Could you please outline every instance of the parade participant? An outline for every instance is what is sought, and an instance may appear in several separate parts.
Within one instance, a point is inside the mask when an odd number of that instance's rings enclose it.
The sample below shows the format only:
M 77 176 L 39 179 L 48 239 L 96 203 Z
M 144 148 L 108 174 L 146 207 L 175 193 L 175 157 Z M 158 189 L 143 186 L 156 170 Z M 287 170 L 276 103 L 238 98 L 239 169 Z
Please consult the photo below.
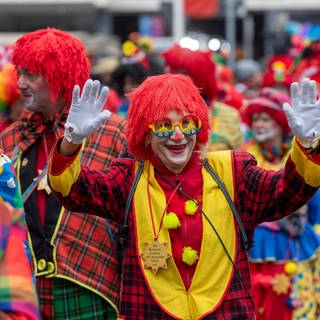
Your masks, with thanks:
M 285 165 L 290 150 L 292 141 L 292 137 L 285 114 L 282 110 L 282 104 L 291 100 L 288 95 L 274 88 L 262 88 L 256 97 L 249 99 L 247 105 L 242 111 L 242 117 L 246 125 L 252 130 L 254 137 L 246 142 L 240 149 L 251 153 L 256 159 L 259 166 L 268 169 L 278 170 Z
M 303 206 L 292 215 L 273 222 L 264 222 L 255 228 L 254 239 L 255 246 L 250 250 L 250 258 L 253 283 L 253 295 L 257 309 L 257 319 L 264 320 L 280 318 L 284 320 L 299 319 L 304 315 L 308 318 L 315 319 L 317 310 L 317 294 L 320 285 L 319 281 L 313 281 L 314 275 L 319 278 L 318 273 L 317 252 L 320 248 L 320 240 L 312 227 L 307 221 L 307 206 Z M 289 95 L 273 88 L 263 88 L 257 97 L 249 100 L 243 115 L 255 136 L 240 149 L 250 153 L 255 157 L 258 166 L 267 169 L 279 170 L 284 167 L 290 152 L 292 138 L 285 114 L 282 110 L 282 104 L 289 101 Z
M 24 218 L 23 205 L 11 160 L 0 151 L 0 250 L 0 319 L 9 320 L 9 319 L 34 320 L 40 319 L 38 304 L 35 288 L 32 275 L 31 266 L 26 249 L 27 241 L 27 230 Z
M 116 245 L 118 230 L 117 224 L 97 217 L 83 215 L 79 213 L 65 211 L 55 198 L 47 184 L 47 163 L 55 142 L 62 133 L 69 109 L 74 85 L 78 83 L 81 87 L 89 76 L 89 64 L 85 47 L 77 38 L 66 32 L 52 28 L 47 28 L 28 33 L 19 38 L 15 44 L 12 59 L 18 73 L 18 84 L 27 110 L 18 121 L 9 127 L 1 134 L 0 143 L 5 152 L 15 160 L 18 178 L 24 202 L 35 275 L 42 317 L 44 319 L 115 319 L 117 310 L 119 295 L 119 267 L 117 258 Z M 124 128 L 125 122 L 118 116 L 112 115 L 97 132 L 87 139 L 81 154 L 82 161 L 93 169 L 104 169 L 114 157 L 126 154 L 126 145 Z
M 131 64 L 120 64 L 114 71 L 111 76 L 111 83 L 110 81 L 111 90 L 113 89 L 118 94 L 119 100 L 119 104 L 117 108 L 117 112 L 121 117 L 126 118 L 128 113 L 129 101 L 126 95 L 137 87 L 146 79 L 150 72 L 140 63 L 133 63 Z
M 20 93 L 17 87 L 17 75 L 14 66 L 10 63 L 6 63 L 1 67 L 0 74 L 0 133 L 8 126 L 19 118 L 24 109 Z
M 257 95 L 258 92 L 261 87 L 262 83 L 262 68 L 260 64 L 256 61 L 252 59 L 242 59 L 235 62 L 234 71 L 234 80 L 236 84 L 236 88 L 247 98 L 251 98 Z
M 127 139 L 129 149 L 136 159 L 116 159 L 106 171 L 94 171 L 80 165 L 79 154 L 83 140 L 98 127 L 103 118 L 111 115 L 105 110 L 100 112 L 104 105 L 108 90 L 105 86 L 99 95 L 99 82 L 87 81 L 80 96 L 78 85 L 74 89 L 72 102 L 63 137 L 58 141 L 51 158 L 49 168 L 49 180 L 54 193 L 67 208 L 112 219 L 122 224 L 123 261 L 120 306 L 120 316 L 126 319 L 252 319 L 256 316 L 250 291 L 251 285 L 246 249 L 250 248 L 250 240 L 256 225 L 264 221 L 278 219 L 293 212 L 304 204 L 316 191 L 320 183 L 318 144 L 319 136 L 312 133 L 319 132 L 320 107 L 316 101 L 314 83 L 303 82 L 302 100 L 295 83 L 292 88 L 293 106 L 285 105 L 293 131 L 297 136 L 284 171 L 268 171 L 257 167 L 254 158 L 246 152 L 224 151 L 205 154 L 204 149 L 209 137 L 209 125 L 208 108 L 189 76 L 166 74 L 147 78 L 130 96 Z
M 176 44 L 171 47 L 162 54 L 165 60 L 169 72 L 179 74 L 185 74 L 191 77 L 197 87 L 199 88 L 201 95 L 208 105 L 210 118 L 211 130 L 208 146 L 209 151 L 227 150 L 238 149 L 241 145 L 243 141 L 243 135 L 241 131 L 241 119 L 239 111 L 235 108 L 223 102 L 225 99 L 221 97 L 225 95 L 221 90 L 221 83 L 219 83 L 221 75 L 216 67 L 216 63 L 212 60 L 212 52 L 199 50 L 193 51 L 187 48 L 183 48 Z

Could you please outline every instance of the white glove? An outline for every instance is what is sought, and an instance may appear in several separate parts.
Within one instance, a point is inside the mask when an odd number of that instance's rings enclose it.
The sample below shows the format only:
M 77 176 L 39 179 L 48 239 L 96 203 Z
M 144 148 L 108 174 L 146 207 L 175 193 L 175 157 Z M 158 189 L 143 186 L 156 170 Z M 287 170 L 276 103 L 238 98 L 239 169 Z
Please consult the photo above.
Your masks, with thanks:
M 104 86 L 99 95 L 100 82 L 96 80 L 94 81 L 90 79 L 85 83 L 81 97 L 80 96 L 80 87 L 76 84 L 73 90 L 71 106 L 65 125 L 65 137 L 67 141 L 73 144 L 81 144 L 85 138 L 90 135 L 99 128 L 99 127 L 111 114 L 109 110 L 100 111 L 103 109 L 109 93 L 108 87 Z
M 292 106 L 287 103 L 283 103 L 283 110 L 285 113 L 292 132 L 297 138 L 303 147 L 307 149 L 310 148 L 316 148 L 319 142 L 320 134 L 320 103 L 316 98 L 317 93 L 316 90 L 316 82 L 305 77 L 301 84 L 301 93 L 297 82 L 292 83 L 290 89 Z

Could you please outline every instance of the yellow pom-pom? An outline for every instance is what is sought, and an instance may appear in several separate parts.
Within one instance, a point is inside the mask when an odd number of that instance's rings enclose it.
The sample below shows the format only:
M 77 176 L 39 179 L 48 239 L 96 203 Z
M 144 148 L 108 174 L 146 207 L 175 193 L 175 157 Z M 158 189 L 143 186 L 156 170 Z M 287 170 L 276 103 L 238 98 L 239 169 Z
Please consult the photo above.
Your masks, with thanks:
M 192 200 L 187 200 L 185 203 L 185 210 L 186 214 L 190 215 L 194 215 L 197 210 L 198 206 L 197 202 Z
M 178 217 L 175 213 L 171 212 L 164 216 L 163 222 L 163 226 L 168 229 L 176 229 L 180 227 L 180 221 Z
M 194 264 L 198 259 L 198 252 L 190 247 L 184 247 L 183 250 L 182 257 L 182 261 L 190 266 Z
M 129 41 L 125 41 L 122 46 L 122 51 L 124 55 L 129 57 L 135 54 L 137 50 L 137 48 L 135 44 L 133 42 Z
M 284 269 L 285 273 L 289 275 L 293 275 L 297 273 L 297 264 L 295 262 L 291 261 L 290 261 L 285 264 Z

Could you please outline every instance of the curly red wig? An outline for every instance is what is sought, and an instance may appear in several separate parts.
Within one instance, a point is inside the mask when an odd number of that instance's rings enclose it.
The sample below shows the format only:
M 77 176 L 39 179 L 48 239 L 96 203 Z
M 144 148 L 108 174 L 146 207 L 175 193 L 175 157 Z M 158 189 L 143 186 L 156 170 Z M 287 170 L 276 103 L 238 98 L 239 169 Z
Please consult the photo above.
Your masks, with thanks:
M 181 114 L 186 113 L 191 114 L 199 118 L 202 124 L 201 128 L 197 135 L 197 142 L 200 144 L 206 144 L 208 140 L 210 127 L 209 122 L 209 117 L 208 108 L 204 100 L 201 96 L 198 89 L 189 76 L 176 74 L 162 74 L 164 75 L 151 76 L 146 79 L 139 87 L 129 94 L 130 104 L 128 115 L 128 124 L 127 137 L 128 147 L 131 153 L 138 159 L 150 159 L 152 152 L 150 148 L 145 146 L 145 137 L 149 130 L 149 125 L 160 119 L 166 117 L 169 111 L 174 110 Z
M 171 73 L 177 73 L 186 74 L 191 77 L 195 84 L 200 90 L 201 95 L 208 100 L 209 105 L 216 98 L 217 92 L 216 69 L 215 64 L 212 59 L 210 52 L 197 50 L 198 51 L 193 51 L 187 48 L 183 48 L 176 44 L 161 54 L 165 60 L 166 65 L 169 67 Z
M 89 76 L 90 66 L 86 50 L 84 46 L 79 39 L 64 31 L 53 28 L 47 28 L 38 30 L 33 32 L 27 33 L 18 39 L 14 45 L 13 50 L 12 61 L 15 66 L 23 68 L 27 68 L 30 73 L 40 74 L 45 77 L 50 88 L 51 92 L 51 99 L 54 103 L 61 95 L 67 104 L 71 102 L 73 88 L 76 83 L 82 87 Z

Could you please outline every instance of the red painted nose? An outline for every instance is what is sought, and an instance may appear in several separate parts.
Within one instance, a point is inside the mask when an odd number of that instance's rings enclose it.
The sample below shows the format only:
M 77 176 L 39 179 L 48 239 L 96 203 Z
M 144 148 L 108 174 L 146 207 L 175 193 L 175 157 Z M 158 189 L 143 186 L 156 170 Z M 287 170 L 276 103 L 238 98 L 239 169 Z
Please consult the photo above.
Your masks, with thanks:
M 176 127 L 172 136 L 172 137 L 175 141 L 179 141 L 185 138 L 184 137 L 184 136 L 180 129 Z

